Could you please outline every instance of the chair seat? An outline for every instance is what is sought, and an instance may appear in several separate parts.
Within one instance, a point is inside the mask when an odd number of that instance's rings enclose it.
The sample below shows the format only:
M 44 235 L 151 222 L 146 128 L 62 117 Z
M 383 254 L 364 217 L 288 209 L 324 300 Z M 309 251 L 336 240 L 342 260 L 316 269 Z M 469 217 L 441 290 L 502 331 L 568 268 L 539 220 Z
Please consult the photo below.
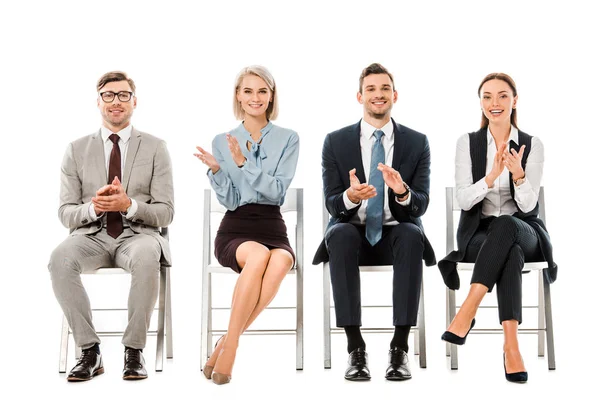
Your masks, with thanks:
M 523 271 L 537 271 L 542 270 L 548 267 L 548 266 L 547 262 L 543 261 L 541 262 L 529 262 L 524 264 Z M 472 271 L 474 266 L 474 263 L 457 263 L 457 270 L 460 271 Z
M 230 268 L 221 266 L 220 264 L 210 264 L 208 267 L 208 272 L 211 273 L 219 273 L 234 274 L 238 274 Z M 294 267 L 286 274 L 291 275 L 297 274 L 296 273 L 296 267 Z

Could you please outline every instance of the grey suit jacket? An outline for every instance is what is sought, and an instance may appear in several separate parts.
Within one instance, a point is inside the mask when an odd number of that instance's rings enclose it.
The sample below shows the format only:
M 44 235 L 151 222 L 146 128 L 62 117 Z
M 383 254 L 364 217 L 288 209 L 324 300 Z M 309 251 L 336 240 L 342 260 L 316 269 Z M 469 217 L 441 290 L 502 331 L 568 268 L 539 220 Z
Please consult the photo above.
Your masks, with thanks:
M 135 199 L 138 205 L 137 211 L 128 224 L 135 233 L 144 233 L 154 236 L 161 243 L 163 261 L 171 265 L 171 258 L 168 243 L 159 233 L 159 228 L 168 226 L 172 221 L 174 213 L 174 198 L 171 160 L 164 141 L 151 135 L 139 131 L 134 128 L 132 131 L 126 157 L 126 163 L 122 172 L 122 184 L 130 198 Z M 89 210 L 90 204 L 98 189 L 107 184 L 107 174 L 103 143 L 100 131 L 71 142 L 66 150 L 61 169 L 61 180 L 59 217 L 63 225 L 69 229 L 72 234 L 94 234 L 102 229 L 102 217 L 96 221 L 90 221 Z

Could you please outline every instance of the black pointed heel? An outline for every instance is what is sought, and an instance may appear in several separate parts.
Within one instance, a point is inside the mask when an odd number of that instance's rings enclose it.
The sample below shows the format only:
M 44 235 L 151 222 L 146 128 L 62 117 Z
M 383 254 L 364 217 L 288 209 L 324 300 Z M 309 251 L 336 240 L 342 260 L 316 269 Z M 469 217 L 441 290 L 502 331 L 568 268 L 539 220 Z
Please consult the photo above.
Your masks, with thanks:
M 457 335 L 451 332 L 447 331 L 445 331 L 441 337 L 441 339 L 447 342 L 458 345 L 462 345 L 466 342 L 466 338 L 469 333 L 474 326 L 475 324 L 475 318 L 472 319 L 471 325 L 468 332 L 466 333 L 464 337 L 457 336 Z
M 526 371 L 522 372 L 508 373 L 506 371 L 505 357 L 505 353 L 503 353 L 503 364 L 505 373 L 505 377 L 507 381 L 515 383 L 526 383 L 528 379 L 528 374 Z

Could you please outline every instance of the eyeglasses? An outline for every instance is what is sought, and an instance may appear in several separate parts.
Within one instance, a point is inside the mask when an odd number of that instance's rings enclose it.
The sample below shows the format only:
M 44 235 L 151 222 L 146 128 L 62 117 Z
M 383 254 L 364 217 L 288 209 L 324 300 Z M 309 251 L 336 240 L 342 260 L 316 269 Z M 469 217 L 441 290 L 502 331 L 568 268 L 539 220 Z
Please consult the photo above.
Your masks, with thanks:
M 115 93 L 111 91 L 107 91 L 105 92 L 99 93 L 100 96 L 105 103 L 111 103 L 115 100 L 115 94 L 121 102 L 129 102 L 133 94 L 133 92 L 127 91 L 121 91 L 117 93 Z

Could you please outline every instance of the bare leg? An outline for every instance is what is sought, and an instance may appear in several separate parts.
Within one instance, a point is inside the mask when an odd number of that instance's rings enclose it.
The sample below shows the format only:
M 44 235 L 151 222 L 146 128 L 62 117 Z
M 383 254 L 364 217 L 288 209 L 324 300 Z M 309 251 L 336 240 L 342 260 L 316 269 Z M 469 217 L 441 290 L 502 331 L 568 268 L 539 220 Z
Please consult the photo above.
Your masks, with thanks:
M 519 349 L 517 329 L 518 330 L 518 320 L 506 320 L 501 323 L 504 331 L 504 345 L 503 347 L 505 355 L 505 364 L 507 373 L 524 372 L 526 371 Z
M 473 283 L 470 287 L 470 291 L 455 317 L 451 323 L 447 330 L 456 335 L 462 337 L 466 335 L 470 328 L 472 319 L 475 317 L 477 310 L 480 304 L 488 290 L 486 286 L 479 283 Z
M 243 243 L 237 248 L 236 257 L 238 264 L 242 269 L 236 285 L 231 308 L 231 313 L 226 337 L 222 341 L 222 348 L 217 355 L 218 358 L 213 373 L 217 373 L 230 376 L 232 371 L 240 336 L 243 332 L 249 318 L 257 304 L 260 296 L 263 276 L 267 267 L 271 253 L 265 246 L 256 242 L 249 241 Z
M 285 250 L 281 249 L 274 249 L 270 251 L 271 255 L 266 270 L 262 279 L 261 292 L 257 303 L 246 323 L 243 331 L 247 330 L 252 323 L 274 298 L 277 293 L 281 283 L 287 273 L 293 265 L 293 258 L 291 254 Z M 218 343 L 206 365 L 210 366 L 214 366 L 217 361 L 221 350 L 225 341 L 223 337 Z M 234 289 L 234 298 L 237 291 Z M 236 289 L 238 284 L 236 282 Z

